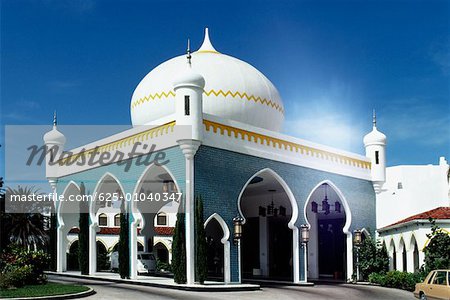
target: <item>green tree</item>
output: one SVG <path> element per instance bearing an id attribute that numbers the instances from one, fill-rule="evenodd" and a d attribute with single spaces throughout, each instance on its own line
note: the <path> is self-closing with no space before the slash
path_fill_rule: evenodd
<path id="1" fill-rule="evenodd" d="M 28 249 L 42 248 L 48 243 L 48 236 L 44 228 L 44 216 L 41 214 L 48 203 L 44 202 L 28 201 L 15 201 L 16 197 L 22 199 L 30 199 L 31 196 L 36 195 L 43 196 L 39 189 L 35 189 L 35 187 L 26 187 L 18 186 L 18 188 L 14 189 L 8 187 L 6 191 L 6 201 L 10 201 L 10 205 L 8 207 L 8 213 L 2 213 L 2 231 L 6 232 L 6 240 L 8 242 L 20 245 Z"/>
<path id="2" fill-rule="evenodd" d="M 80 211 L 79 221 L 78 248 L 78 256 L 79 266 L 81 274 L 85 275 L 89 274 L 89 258 L 87 254 L 89 251 L 89 212 L 88 214 L 89 207 L 87 201 L 79 201 Z M 83 195 L 85 194 L 85 188 L 83 183 L 81 183 L 80 188 L 80 194 Z"/>
<path id="3" fill-rule="evenodd" d="M 430 240 L 430 241 L 424 250 L 425 258 L 424 262 L 425 264 L 425 273 L 437 269 L 450 269 L 450 235 L 445 232 L 436 224 L 434 219 L 430 219 L 431 225 L 432 223 L 431 233 L 426 235 Z"/>
<path id="4" fill-rule="evenodd" d="M 387 251 L 385 246 L 380 244 L 381 243 L 370 237 L 365 238 L 361 245 L 355 249 L 359 258 L 359 264 L 360 280 L 368 280 L 370 274 L 375 273 L 386 273 L 389 269 L 389 259 Z"/>
<path id="5" fill-rule="evenodd" d="M 179 212 L 177 215 L 177 219 L 175 228 L 174 233 L 172 247 L 172 269 L 174 276 L 174 281 L 179 284 L 183 284 L 187 282 L 186 275 L 186 258 L 185 235 L 185 217 L 184 213 Z"/>
<path id="6" fill-rule="evenodd" d="M 119 274 L 122 279 L 130 278 L 130 262 L 129 239 L 129 222 L 128 215 L 125 209 L 125 202 L 122 198 L 121 206 L 120 221 L 120 227 L 119 244 L 118 248 L 119 258 Z"/>
<path id="7" fill-rule="evenodd" d="M 195 229 L 196 233 L 195 237 L 196 271 L 196 279 L 199 283 L 203 284 L 207 277 L 208 272 L 207 261 L 207 250 L 206 237 L 204 225 L 203 201 L 200 195 L 196 200 L 195 205 Z"/>

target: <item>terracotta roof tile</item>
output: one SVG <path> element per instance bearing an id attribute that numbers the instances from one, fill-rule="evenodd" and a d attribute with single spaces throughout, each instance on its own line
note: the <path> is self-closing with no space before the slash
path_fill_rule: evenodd
<path id="1" fill-rule="evenodd" d="M 109 235 L 119 235 L 120 233 L 120 227 L 100 227 L 100 231 L 96 233 L 98 234 Z M 79 232 L 79 228 L 73 228 L 71 229 L 70 229 L 69 233 L 74 234 L 80 233 Z M 140 234 L 140 228 L 138 228 L 138 234 Z"/>
<path id="2" fill-rule="evenodd" d="M 444 219 L 450 219 L 450 207 L 439 207 L 434 209 L 414 215 L 387 226 L 386 226 L 381 229 L 384 229 L 397 225 L 405 223 L 416 220 L 427 220 L 430 218 L 443 220 Z"/>
<path id="3" fill-rule="evenodd" d="M 174 227 L 168 227 L 158 226 L 154 228 L 157 235 L 168 235 L 172 236 L 174 233 Z"/>

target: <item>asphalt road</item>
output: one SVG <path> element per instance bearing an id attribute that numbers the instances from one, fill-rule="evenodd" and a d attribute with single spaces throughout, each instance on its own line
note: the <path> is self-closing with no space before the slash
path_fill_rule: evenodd
<path id="1" fill-rule="evenodd" d="M 279 286 L 264 287 L 259 291 L 237 292 L 192 292 L 125 284 L 112 283 L 106 282 L 55 276 L 51 275 L 48 279 L 55 282 L 68 283 L 76 283 L 86 285 L 91 287 L 98 293 L 85 299 L 126 300 L 130 299 L 135 300 L 142 299 L 163 300 L 172 299 L 195 300 L 225 299 L 240 300 L 258 299 L 259 300 L 291 300 L 312 299 L 316 300 L 329 299 L 340 299 L 351 300 L 355 299 L 370 300 L 410 300 L 415 299 L 412 293 L 395 289 L 390 289 L 379 287 L 344 284 L 318 284 L 313 287 Z"/>

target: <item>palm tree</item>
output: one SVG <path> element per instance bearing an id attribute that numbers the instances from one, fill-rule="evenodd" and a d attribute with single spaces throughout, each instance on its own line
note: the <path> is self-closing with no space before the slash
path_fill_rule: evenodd
<path id="1" fill-rule="evenodd" d="M 18 189 L 7 188 L 6 193 L 7 211 L 5 215 L 4 225 L 6 233 L 7 233 L 9 242 L 21 245 L 29 249 L 36 249 L 37 247 L 46 245 L 49 239 L 44 227 L 45 218 L 42 214 L 49 205 L 50 202 L 46 201 L 42 202 L 32 201 L 19 201 L 13 200 L 18 198 L 22 199 L 29 199 L 31 196 L 36 195 L 44 196 L 44 194 L 34 187 L 24 187 L 18 186 Z"/>

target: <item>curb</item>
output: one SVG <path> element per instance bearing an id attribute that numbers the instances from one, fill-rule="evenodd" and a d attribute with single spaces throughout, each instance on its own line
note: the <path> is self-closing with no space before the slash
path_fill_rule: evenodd
<path id="1" fill-rule="evenodd" d="M 89 280 L 103 281 L 108 282 L 121 283 L 133 285 L 154 287 L 161 288 L 190 291 L 203 292 L 210 292 L 214 291 L 225 292 L 248 291 L 253 291 L 260 290 L 260 285 L 249 285 L 231 284 L 220 286 L 196 285 L 174 285 L 157 283 L 137 281 L 133 280 L 125 279 L 118 279 L 110 278 L 94 277 L 86 275 L 71 274 L 67 274 L 54 272 L 45 272 L 46 274 L 64 277 L 75 278 Z"/>
<path id="2" fill-rule="evenodd" d="M 2 300 L 20 300 L 41 299 L 50 299 L 54 300 L 71 299 L 75 299 L 87 297 L 96 294 L 95 290 L 89 287 L 90 288 L 86 291 L 77 293 L 68 294 L 56 295 L 47 296 L 31 297 L 8 298 L 0 298 Z"/>

